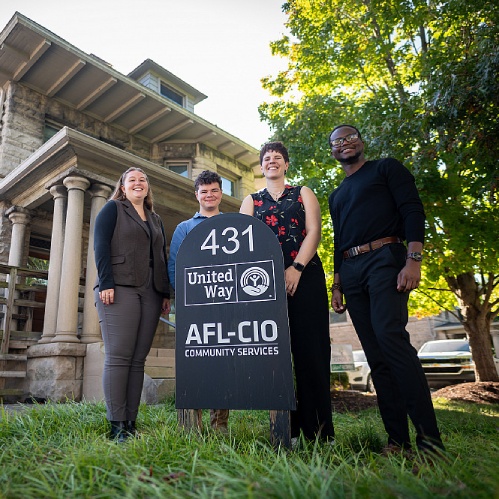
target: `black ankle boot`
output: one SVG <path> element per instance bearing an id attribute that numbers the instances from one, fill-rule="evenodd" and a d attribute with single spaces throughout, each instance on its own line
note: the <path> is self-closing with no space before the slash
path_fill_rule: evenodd
<path id="1" fill-rule="evenodd" d="M 123 421 L 110 421 L 111 427 L 109 438 L 119 443 L 123 443 L 127 438 L 126 423 Z"/>
<path id="2" fill-rule="evenodd" d="M 137 436 L 136 423 L 135 421 L 126 421 L 126 430 L 129 436 L 133 438 Z"/>

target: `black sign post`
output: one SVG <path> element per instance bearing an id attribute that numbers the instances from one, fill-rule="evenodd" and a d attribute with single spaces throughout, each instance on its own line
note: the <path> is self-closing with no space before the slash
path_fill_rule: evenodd
<path id="1" fill-rule="evenodd" d="M 289 446 L 289 411 L 296 408 L 294 392 L 282 251 L 275 235 L 265 224 L 253 217 L 239 214 L 221 214 L 203 221 L 186 236 L 178 252 L 176 263 L 176 408 L 183 410 L 219 408 L 271 410 L 271 436 L 274 442 Z M 179 420 L 190 425 L 194 417 L 192 411 L 190 416 Z"/>

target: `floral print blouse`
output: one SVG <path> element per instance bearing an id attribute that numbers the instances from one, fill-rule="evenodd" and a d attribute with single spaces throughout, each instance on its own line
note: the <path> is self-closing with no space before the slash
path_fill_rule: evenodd
<path id="1" fill-rule="evenodd" d="M 284 191 L 276 202 L 266 188 L 251 195 L 254 203 L 254 217 L 258 218 L 268 225 L 276 235 L 282 248 L 285 268 L 289 267 L 294 260 L 306 235 L 305 220 L 305 211 L 301 194 L 301 186 L 294 186 L 286 185 Z"/>

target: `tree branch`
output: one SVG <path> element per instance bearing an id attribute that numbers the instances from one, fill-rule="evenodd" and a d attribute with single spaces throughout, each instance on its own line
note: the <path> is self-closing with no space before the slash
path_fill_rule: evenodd
<path id="1" fill-rule="evenodd" d="M 396 90 L 402 103 L 407 101 L 407 95 L 403 86 L 400 82 L 397 71 L 396 65 L 391 55 L 388 51 L 383 51 L 385 52 L 384 59 L 388 70 L 394 81 Z M 382 36 L 381 31 L 374 12 L 371 7 L 371 0 L 364 0 L 364 3 L 370 11 L 372 15 L 372 23 L 373 29 L 375 36 L 379 41 L 380 46 L 385 49 L 386 47 L 385 41 Z M 389 88 L 389 85 L 386 86 Z"/>
<path id="2" fill-rule="evenodd" d="M 451 309 L 450 309 L 424 291 L 420 289 L 416 289 L 416 292 L 425 295 L 429 300 L 434 302 L 435 303 L 442 309 L 447 311 L 456 318 L 457 318 L 460 323 L 462 323 L 463 322 L 458 314 L 457 314 Z M 450 290 L 443 289 L 439 289 L 441 291 L 448 291 Z M 427 288 L 430 289 L 437 289 L 439 288 Z"/>
<path id="3" fill-rule="evenodd" d="M 421 48 L 423 53 L 427 53 L 428 51 L 428 45 L 426 37 L 426 32 L 424 26 L 419 26 L 419 34 L 421 42 Z"/>

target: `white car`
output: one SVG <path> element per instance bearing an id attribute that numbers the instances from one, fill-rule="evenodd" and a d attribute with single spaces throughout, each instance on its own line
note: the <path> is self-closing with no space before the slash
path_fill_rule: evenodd
<path id="1" fill-rule="evenodd" d="M 354 350 L 353 354 L 355 370 L 351 371 L 346 371 L 348 376 L 351 389 L 372 392 L 376 392 L 371 377 L 371 370 L 367 361 L 365 354 L 363 350 Z"/>
<path id="2" fill-rule="evenodd" d="M 474 364 L 470 350 L 468 339 L 447 339 L 445 340 L 435 340 L 426 342 L 418 351 L 418 356 L 420 360 L 429 385 L 433 387 L 442 386 L 469 381 L 475 381 L 475 377 Z"/>

